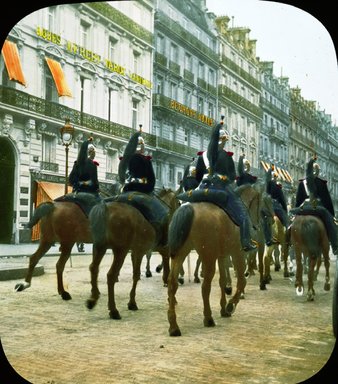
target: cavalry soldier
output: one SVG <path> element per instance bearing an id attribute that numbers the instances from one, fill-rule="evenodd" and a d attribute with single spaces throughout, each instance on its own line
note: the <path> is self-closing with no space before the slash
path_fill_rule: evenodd
<path id="1" fill-rule="evenodd" d="M 235 191 L 235 187 L 234 182 L 236 178 L 236 173 L 234 161 L 232 157 L 233 153 L 229 152 L 224 149 L 225 144 L 229 139 L 224 129 L 223 122 L 224 116 L 222 116 L 220 123 L 215 126 L 211 134 L 211 137 L 207 151 L 199 153 L 196 169 L 196 178 L 199 183 L 200 180 L 199 190 L 204 190 L 209 189 L 211 196 L 213 195 L 212 190 L 222 191 L 221 197 L 222 202 L 230 216 L 240 226 L 240 234 L 242 249 L 246 252 L 257 249 L 257 245 L 251 238 L 250 229 L 252 225 L 247 208 Z M 186 195 L 182 194 L 178 197 L 185 201 L 193 201 L 194 197 L 191 199 L 188 191 Z M 208 201 L 213 201 L 211 197 Z"/>
<path id="2" fill-rule="evenodd" d="M 186 191 L 193 190 L 197 188 L 199 184 L 199 182 L 196 177 L 196 175 L 197 159 L 193 158 L 190 164 L 188 164 L 185 168 L 182 181 L 182 186 L 185 192 Z"/>
<path id="3" fill-rule="evenodd" d="M 238 175 L 236 179 L 236 183 L 238 187 L 239 186 L 246 184 L 252 185 L 253 184 L 257 181 L 257 177 L 251 174 L 250 171 L 251 165 L 248 159 L 245 158 L 245 154 L 243 153 L 239 158 L 237 171 L 238 169 Z"/>
<path id="4" fill-rule="evenodd" d="M 98 164 L 93 158 L 95 157 L 95 148 L 92 142 L 92 137 L 82 143 L 77 159 L 74 163 L 73 168 L 69 176 L 69 184 L 73 186 L 73 190 L 75 193 L 80 192 L 85 192 L 93 194 L 97 198 L 99 198 L 99 189 L 98 174 L 97 170 Z"/>
<path id="5" fill-rule="evenodd" d="M 144 140 L 141 135 L 142 131 L 142 125 L 140 125 L 140 131 L 135 132 L 131 137 L 120 160 L 118 172 L 120 182 L 123 186 L 123 192 L 132 191 L 136 191 L 151 194 L 154 190 L 156 180 L 154 170 L 152 164 L 152 157 L 144 154 L 145 150 Z"/>
<path id="6" fill-rule="evenodd" d="M 293 210 L 295 214 L 303 213 L 314 214 L 316 214 L 312 211 L 316 211 L 318 215 L 324 222 L 332 249 L 334 255 L 338 255 L 338 240 L 334 208 L 327 185 L 327 181 L 319 177 L 320 167 L 316 161 L 318 156 L 314 154 L 312 159 L 310 159 L 307 165 L 306 178 L 299 180 L 299 183 L 296 196 L 296 207 L 301 207 L 301 210 L 297 209 Z M 304 205 L 305 202 L 310 202 L 312 213 Z"/>
<path id="7" fill-rule="evenodd" d="M 266 174 L 266 192 L 271 196 L 273 204 L 273 208 L 276 215 L 279 219 L 284 227 L 287 228 L 288 226 L 288 221 L 287 206 L 285 197 L 282 189 L 282 185 L 278 181 L 278 174 L 275 167 L 273 163 Z"/>

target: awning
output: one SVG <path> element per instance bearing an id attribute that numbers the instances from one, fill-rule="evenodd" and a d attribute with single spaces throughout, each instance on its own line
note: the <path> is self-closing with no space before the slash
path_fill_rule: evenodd
<path id="1" fill-rule="evenodd" d="M 289 183 L 292 183 L 293 180 L 288 171 L 285 169 L 275 166 L 275 169 L 280 179 Z M 270 164 L 261 160 L 261 164 L 266 172 L 270 169 Z"/>
<path id="2" fill-rule="evenodd" d="M 67 96 L 72 97 L 72 94 L 70 89 L 65 78 L 65 76 L 60 63 L 52 59 L 46 57 L 46 60 L 49 68 L 53 77 L 57 90 L 59 97 L 63 96 Z"/>
<path id="3" fill-rule="evenodd" d="M 37 182 L 37 191 L 35 204 L 35 208 L 44 202 L 52 201 L 58 197 L 63 196 L 65 191 L 65 185 L 63 184 L 48 182 Z M 32 229 L 32 235 L 31 237 L 32 241 L 39 240 L 40 236 L 40 225 L 38 222 Z M 68 185 L 68 193 L 72 192 L 72 187 Z"/>
<path id="4" fill-rule="evenodd" d="M 26 86 L 26 81 L 22 70 L 21 63 L 17 46 L 15 43 L 5 39 L 2 49 L 2 53 L 4 60 L 8 73 L 9 79 L 17 82 L 25 86 Z"/>

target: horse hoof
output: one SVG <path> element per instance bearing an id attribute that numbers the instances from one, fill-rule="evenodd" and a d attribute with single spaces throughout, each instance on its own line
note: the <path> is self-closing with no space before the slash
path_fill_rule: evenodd
<path id="1" fill-rule="evenodd" d="M 87 309 L 91 310 L 92 309 L 94 308 L 96 304 L 96 300 L 92 299 L 88 299 L 86 302 L 86 305 Z"/>
<path id="2" fill-rule="evenodd" d="M 25 289 L 24 284 L 20 283 L 19 283 L 15 285 L 15 291 L 18 292 L 23 291 Z"/>
<path id="3" fill-rule="evenodd" d="M 199 277 L 195 277 L 194 279 L 194 283 L 200 283 L 200 281 Z"/>
<path id="4" fill-rule="evenodd" d="M 227 295 L 231 295 L 232 293 L 232 287 L 225 287 L 225 292 Z"/>
<path id="5" fill-rule="evenodd" d="M 179 276 L 178 281 L 180 285 L 183 285 L 184 283 L 184 278 L 180 278 Z"/>
<path id="6" fill-rule="evenodd" d="M 66 291 L 62 293 L 61 296 L 63 300 L 67 301 L 72 299 L 71 295 L 67 292 Z"/>
<path id="7" fill-rule="evenodd" d="M 226 307 L 226 314 L 227 316 L 225 317 L 230 317 L 235 311 L 235 305 L 233 303 L 229 302 Z"/>
<path id="8" fill-rule="evenodd" d="M 214 318 L 208 318 L 210 319 L 205 319 L 204 322 L 204 326 L 207 327 L 215 327 L 216 324 L 215 323 L 213 319 Z"/>
<path id="9" fill-rule="evenodd" d="M 137 304 L 135 303 L 128 303 L 128 309 L 131 310 L 135 311 L 138 310 Z"/>
<path id="10" fill-rule="evenodd" d="M 161 267 L 160 265 L 156 267 L 156 272 L 159 273 L 162 271 L 162 265 Z"/>
<path id="11" fill-rule="evenodd" d="M 262 282 L 261 284 L 260 282 L 260 290 L 267 290 L 266 285 L 266 284 Z"/>
<path id="12" fill-rule="evenodd" d="M 241 293 L 240 298 L 241 299 L 245 299 L 244 293 Z"/>
<path id="13" fill-rule="evenodd" d="M 121 318 L 121 317 L 118 311 L 116 310 L 112 311 L 109 311 L 109 316 L 111 319 L 120 320 Z"/>
<path id="14" fill-rule="evenodd" d="M 146 274 L 147 279 L 148 278 L 153 276 L 152 275 L 151 271 L 147 271 Z"/>
<path id="15" fill-rule="evenodd" d="M 173 330 L 169 330 L 169 335 L 174 337 L 181 336 L 181 332 L 179 328 Z"/>
<path id="16" fill-rule="evenodd" d="M 298 296 L 302 296 L 304 292 L 304 291 L 303 287 L 297 287 L 296 290 L 296 295 Z"/>
<path id="17" fill-rule="evenodd" d="M 330 283 L 325 283 L 324 286 L 324 290 L 326 291 L 330 291 Z"/>

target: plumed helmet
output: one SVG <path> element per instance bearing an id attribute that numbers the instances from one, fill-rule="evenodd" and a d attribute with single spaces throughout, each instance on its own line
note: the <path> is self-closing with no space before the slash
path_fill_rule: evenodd
<path id="1" fill-rule="evenodd" d="M 277 180 L 279 176 L 278 175 L 277 171 L 274 171 L 271 173 L 272 179 Z"/>
<path id="2" fill-rule="evenodd" d="M 251 164 L 249 160 L 245 158 L 244 157 L 243 162 L 244 170 L 247 172 L 249 172 L 251 167 Z"/>
<path id="3" fill-rule="evenodd" d="M 229 140 L 229 138 L 227 134 L 226 133 L 224 126 L 224 117 L 222 114 L 220 123 L 219 136 L 219 140 L 218 144 L 221 144 Z"/>
<path id="4" fill-rule="evenodd" d="M 314 163 L 313 166 L 313 174 L 316 176 L 318 176 L 320 172 L 320 167 L 318 163 Z"/>
<path id="5" fill-rule="evenodd" d="M 138 137 L 138 141 L 137 145 L 136 152 L 143 154 L 145 150 L 145 143 L 144 139 L 140 134 Z M 139 126 L 140 130 L 139 130 L 141 134 L 142 132 L 142 125 L 140 124 Z"/>

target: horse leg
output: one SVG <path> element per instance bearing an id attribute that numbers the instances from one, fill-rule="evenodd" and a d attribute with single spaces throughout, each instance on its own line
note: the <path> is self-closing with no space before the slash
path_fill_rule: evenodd
<path id="1" fill-rule="evenodd" d="M 263 259 L 264 260 L 263 263 L 264 267 L 263 268 L 263 280 L 265 284 L 269 284 L 271 280 L 270 267 L 270 263 L 272 255 L 273 249 L 274 249 L 274 245 L 271 245 L 266 247 L 266 251 L 264 256 Z"/>
<path id="2" fill-rule="evenodd" d="M 263 269 L 264 271 L 264 259 L 263 261 L 265 249 L 265 245 L 263 245 L 259 247 L 258 252 L 258 269 L 260 277 L 260 290 L 266 290 L 266 282 L 265 284 Z"/>
<path id="3" fill-rule="evenodd" d="M 69 300 L 71 299 L 71 295 L 64 289 L 63 278 L 63 274 L 65 266 L 66 263 L 70 256 L 71 252 L 72 249 L 75 243 L 74 242 L 70 244 L 61 243 L 60 250 L 61 248 L 61 254 L 56 264 L 57 282 L 58 292 L 61 296 L 63 300 Z"/>
<path id="4" fill-rule="evenodd" d="M 315 296 L 314 283 L 314 272 L 315 266 L 317 263 L 317 262 L 316 258 L 310 256 L 309 261 L 308 280 L 308 284 L 307 301 L 313 301 Z"/>
<path id="5" fill-rule="evenodd" d="M 283 260 L 284 268 L 284 277 L 286 278 L 290 277 L 290 273 L 288 263 L 289 245 L 284 241 L 281 246 L 281 251 Z"/>
<path id="6" fill-rule="evenodd" d="M 184 284 L 184 278 L 185 272 L 183 267 L 183 263 L 182 266 L 181 266 L 179 274 L 178 279 L 179 284 L 182 285 Z"/>
<path id="7" fill-rule="evenodd" d="M 274 251 L 274 268 L 277 273 L 279 271 L 281 267 L 280 260 L 280 252 L 279 247 L 280 246 L 276 245 Z"/>
<path id="8" fill-rule="evenodd" d="M 324 289 L 325 291 L 329 291 L 330 289 L 330 276 L 329 272 L 330 264 L 329 253 L 328 249 L 324 251 L 323 252 L 324 259 L 325 273 L 325 278 Z"/>
<path id="9" fill-rule="evenodd" d="M 169 305 L 168 309 L 167 314 L 169 325 L 169 336 L 181 336 L 181 332 L 179 327 L 177 323 L 175 307 L 177 303 L 175 296 L 178 288 L 178 278 L 181 267 L 185 258 L 185 254 L 176 254 L 174 258 L 171 258 L 171 266 L 168 278 L 168 299 Z"/>
<path id="10" fill-rule="evenodd" d="M 119 312 L 117 309 L 115 301 L 115 283 L 118 282 L 118 277 L 126 256 L 128 252 L 128 249 L 113 249 L 114 259 L 112 265 L 107 274 L 108 296 L 108 304 L 109 314 L 110 318 L 118 320 L 121 319 Z"/>
<path id="11" fill-rule="evenodd" d="M 35 253 L 30 256 L 28 269 L 26 274 L 25 281 L 21 283 L 17 283 L 15 286 L 15 291 L 19 292 L 25 290 L 25 289 L 30 287 L 34 269 L 37 264 L 42 257 L 46 254 L 53 244 L 53 242 L 47 242 L 41 241 L 38 248 Z"/>
<path id="12" fill-rule="evenodd" d="M 146 253 L 146 277 L 149 278 L 147 277 L 152 277 L 152 273 L 150 267 L 150 260 L 152 253 L 151 251 L 150 251 Z"/>
<path id="13" fill-rule="evenodd" d="M 221 295 L 220 304 L 221 308 L 220 313 L 222 317 L 226 317 L 226 306 L 227 302 L 225 293 L 226 285 L 226 268 L 224 264 L 225 259 L 226 258 L 222 257 L 218 259 L 219 277 L 219 284 L 221 291 Z"/>
<path id="14" fill-rule="evenodd" d="M 132 261 L 133 273 L 133 283 L 132 288 L 130 292 L 130 297 L 128 305 L 128 309 L 131 310 L 138 310 L 137 304 L 136 301 L 136 290 L 137 284 L 140 279 L 141 275 L 141 264 L 143 256 L 142 254 L 137 254 L 139 253 L 132 252 L 131 257 Z"/>
<path id="15" fill-rule="evenodd" d="M 194 282 L 196 283 L 200 283 L 200 279 L 198 275 L 200 264 L 201 266 L 201 262 L 200 257 L 198 257 L 196 263 L 196 265 L 194 273 Z"/>
<path id="16" fill-rule="evenodd" d="M 295 245 L 295 249 L 296 267 L 296 276 L 295 281 L 296 293 L 298 296 L 303 295 L 304 286 L 303 285 L 303 271 L 302 254 L 301 250 Z"/>
<path id="17" fill-rule="evenodd" d="M 232 260 L 237 273 L 236 275 L 237 279 L 236 291 L 234 295 L 229 301 L 226 307 L 226 316 L 229 317 L 234 313 L 237 304 L 244 293 L 245 288 L 246 284 L 246 280 L 244 272 L 245 272 L 245 256 L 243 252 L 241 252 L 237 255 L 233 255 Z"/>
<path id="18" fill-rule="evenodd" d="M 93 244 L 93 252 L 92 261 L 89 267 L 90 272 L 91 276 L 91 297 L 87 300 L 86 305 L 88 309 L 93 309 L 96 304 L 99 298 L 100 294 L 97 281 L 99 272 L 99 266 L 102 260 L 102 259 L 106 252 L 107 248 L 104 246 L 105 247 L 100 247 L 95 244 Z"/>
<path id="19" fill-rule="evenodd" d="M 210 298 L 211 286 L 212 280 L 215 274 L 216 266 L 215 267 L 215 262 L 211 262 L 209 263 L 205 263 L 204 266 L 204 277 L 203 282 L 201 287 L 203 303 L 204 311 L 203 309 L 204 319 L 204 326 L 207 327 L 211 327 L 215 326 L 215 323 L 212 314 L 210 303 Z"/>
<path id="20" fill-rule="evenodd" d="M 228 255 L 226 255 L 224 259 L 224 263 L 223 264 L 224 268 L 225 284 L 224 288 L 225 292 L 227 295 L 231 295 L 232 293 L 232 282 L 230 270 L 231 263 L 230 260 L 230 256 Z"/>

